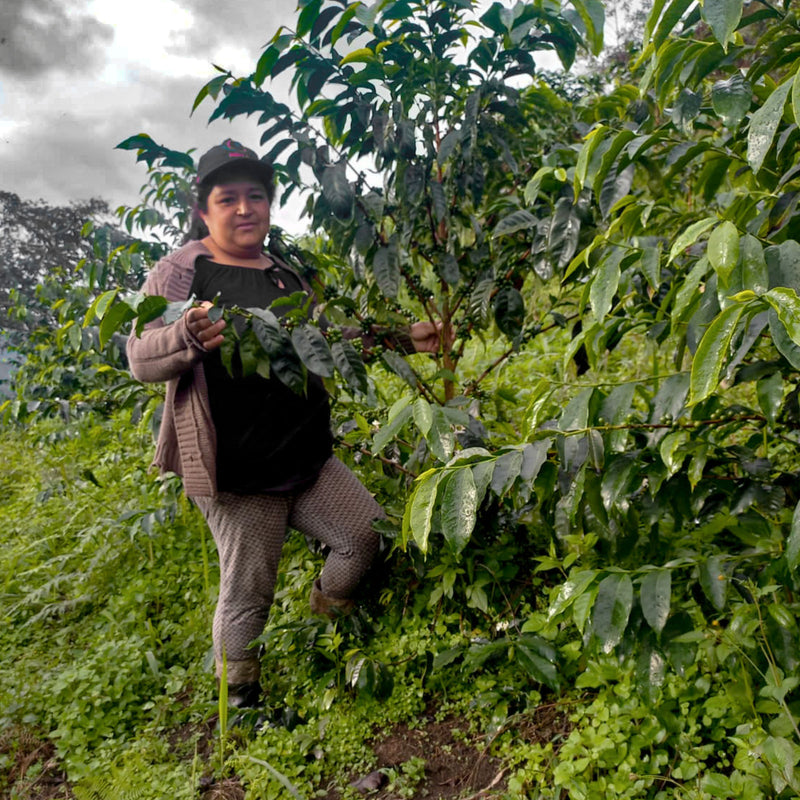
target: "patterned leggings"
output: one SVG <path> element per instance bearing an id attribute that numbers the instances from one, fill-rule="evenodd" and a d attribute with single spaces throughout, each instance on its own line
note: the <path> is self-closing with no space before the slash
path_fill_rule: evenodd
<path id="1" fill-rule="evenodd" d="M 379 537 L 371 528 L 372 521 L 384 516 L 382 509 L 352 472 L 334 456 L 324 466 L 314 484 L 305 490 L 285 495 L 239 495 L 222 491 L 216 498 L 196 497 L 195 501 L 205 517 L 216 543 L 220 562 L 220 591 L 213 624 L 213 635 L 217 674 L 221 675 L 223 647 L 226 655 L 228 684 L 258 681 L 261 666 L 248 644 L 263 632 L 273 598 L 279 561 L 288 526 L 319 540 L 330 549 L 320 579 L 321 592 L 333 598 L 349 598 L 368 569 L 378 549 Z"/>

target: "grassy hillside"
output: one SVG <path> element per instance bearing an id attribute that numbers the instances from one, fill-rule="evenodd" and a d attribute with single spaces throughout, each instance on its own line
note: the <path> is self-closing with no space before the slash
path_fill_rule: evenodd
<path id="1" fill-rule="evenodd" d="M 391 549 L 357 616 L 332 623 L 310 617 L 306 595 L 321 560 L 299 536 L 289 539 L 277 599 L 263 643 L 268 725 L 256 732 L 253 719 L 231 720 L 222 734 L 211 669 L 210 623 L 217 583 L 215 553 L 198 515 L 172 482 L 157 480 L 145 470 L 150 446 L 123 415 L 110 419 L 42 420 L 28 429 L 2 432 L 5 469 L 0 484 L 3 625 L 0 634 L 0 795 L 11 798 L 203 797 L 356 797 L 508 797 L 789 797 L 798 752 L 792 715 L 780 709 L 792 681 L 768 670 L 761 689 L 737 669 L 736 650 L 747 660 L 748 638 L 766 652 L 771 644 L 741 613 L 728 631 L 711 629 L 685 642 L 687 656 L 682 674 L 669 674 L 656 698 L 641 693 L 635 672 L 654 666 L 632 663 L 623 653 L 586 659 L 579 640 L 547 630 L 540 607 L 548 591 L 539 571 L 509 581 L 508 615 L 489 617 L 441 600 L 442 561 L 427 567 Z M 560 651 L 559 692 L 547 688 L 535 679 L 535 631 Z M 482 563 L 506 568 L 502 540 L 481 553 Z M 348 785 L 363 778 L 361 791 Z"/>

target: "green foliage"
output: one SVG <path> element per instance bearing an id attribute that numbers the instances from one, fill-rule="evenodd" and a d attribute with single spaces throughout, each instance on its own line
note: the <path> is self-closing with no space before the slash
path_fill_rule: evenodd
<path id="1" fill-rule="evenodd" d="M 173 713 L 170 708 L 192 680 L 185 654 L 192 652 L 199 663 L 207 646 L 206 619 L 209 607 L 207 561 L 197 554 L 209 547 L 196 516 L 177 495 L 175 482 L 157 483 L 146 477 L 140 456 L 142 443 L 124 420 L 103 424 L 88 416 L 66 428 L 62 421 L 44 422 L 24 438 L 5 432 L 2 451 L 16 467 L 3 481 L 3 685 L 0 695 L 0 718 L 4 727 L 15 720 L 48 732 L 74 777 L 92 773 L 103 751 L 123 746 L 143 726 L 161 727 Z"/>
<path id="2" fill-rule="evenodd" d="M 312 282 L 330 327 L 315 325 L 304 308 L 288 314 L 234 310 L 243 319 L 225 357 L 249 371 L 272 370 L 300 392 L 309 371 L 330 382 L 339 452 L 387 509 L 382 589 L 354 619 L 308 620 L 305 597 L 321 562 L 297 536 L 290 539 L 269 627 L 263 636 L 270 714 L 288 704 L 302 721 L 292 730 L 270 728 L 250 742 L 225 741 L 215 767 L 242 775 L 255 798 L 311 794 L 331 778 L 374 767 L 368 743 L 379 729 L 419 719 L 430 703 L 448 704 L 493 741 L 508 767 L 510 796 L 763 797 L 795 794 L 800 753 L 797 602 L 800 531 L 796 456 L 800 365 L 797 129 L 799 28 L 791 5 L 653 3 L 635 62 L 615 66 L 602 93 L 540 75 L 530 53 L 548 48 L 569 66 L 581 48 L 600 51 L 602 15 L 599 3 L 493 5 L 478 19 L 472 1 L 353 3 L 303 2 L 294 29 L 278 30 L 248 76 L 220 72 L 199 93 L 195 106 L 213 100 L 212 119 L 256 114 L 286 197 L 303 190 L 312 232 L 297 243 L 275 235 L 270 246 Z M 117 293 L 116 266 L 137 253 L 134 248 L 101 252 L 93 263 L 107 278 L 46 286 L 59 314 L 59 330 L 35 336 L 6 419 L 27 420 L 31 410 L 90 408 L 108 415 L 108 422 L 38 422 L 56 449 L 77 442 L 48 482 L 23 498 L 14 471 L 0 486 L 10 499 L 5 593 L 11 602 L 3 652 L 31 646 L 13 675 L 38 669 L 45 679 L 2 714 L 11 721 L 26 713 L 57 738 L 74 776 L 130 747 L 134 731 L 163 725 L 178 685 L 210 685 L 195 669 L 211 581 L 207 560 L 186 555 L 189 513 L 169 482 L 160 489 L 129 463 L 109 499 L 109 434 L 130 418 L 157 421 L 157 392 L 137 388 L 124 377 L 114 348 L 124 325 L 181 312 L 155 299 Z M 174 225 L 191 160 L 140 135 L 123 143 L 151 167 L 152 195 L 125 223 Z M 416 318 L 442 323 L 440 352 L 403 358 L 385 342 L 359 347 L 338 335 L 342 325 L 373 332 Z M 56 621 L 86 626 L 77 641 L 91 664 L 118 652 L 122 679 L 71 661 L 72 643 L 55 667 L 25 631 L 58 638 Z M 567 721 L 559 739 L 521 742 L 516 731 L 543 707 L 556 707 Z M 289 69 L 293 73 L 291 109 L 264 88 Z M 416 791 L 418 763 L 394 775 L 397 793 Z M 153 580 L 120 583 L 141 555 Z M 85 494 L 105 498 L 102 510 L 75 500 L 75 480 Z M 190 581 L 175 574 L 175 563 L 194 566 Z M 45 532 L 26 540 L 19 521 Z M 142 695 L 156 697 L 148 709 L 134 707 Z M 194 644 L 177 652 L 188 629 Z"/>
<path id="3" fill-rule="evenodd" d="M 18 348 L 21 357 L 12 384 L 14 396 L 0 406 L 0 415 L 6 421 L 25 421 L 31 414 L 68 416 L 86 410 L 110 411 L 121 406 L 128 407 L 136 418 L 151 417 L 155 409 L 153 400 L 160 393 L 142 387 L 130 378 L 124 354 L 125 338 L 118 330 L 125 316 L 123 307 L 111 312 L 115 324 L 98 325 L 95 318 L 99 309 L 105 312 L 118 295 L 140 285 L 152 260 L 163 252 L 157 244 L 134 241 L 107 225 L 97 225 L 87 222 L 83 231 L 85 237 L 84 256 L 71 268 L 64 267 L 43 276 L 35 290 L 36 305 L 48 309 Z M 153 301 L 140 298 L 143 312 Z M 23 311 L 30 303 L 20 297 L 20 307 Z"/>

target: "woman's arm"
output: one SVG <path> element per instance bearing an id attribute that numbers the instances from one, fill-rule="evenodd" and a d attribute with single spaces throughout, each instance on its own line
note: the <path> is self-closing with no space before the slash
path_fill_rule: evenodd
<path id="1" fill-rule="evenodd" d="M 370 332 L 364 333 L 361 329 L 353 327 L 342 327 L 342 334 L 345 339 L 361 339 L 366 352 L 379 343 L 404 354 L 412 354 L 418 352 L 436 354 L 440 352 L 440 347 L 445 351 L 452 346 L 453 338 L 451 330 L 446 336 L 442 336 L 443 326 L 441 322 L 419 321 L 407 326 L 396 328 L 375 325 Z"/>
<path id="2" fill-rule="evenodd" d="M 439 352 L 440 348 L 447 350 L 452 347 L 453 341 L 452 331 L 448 331 L 442 336 L 443 326 L 442 322 L 419 321 L 411 324 L 409 333 L 415 352 L 423 352 L 435 354 Z"/>
<path id="3" fill-rule="evenodd" d="M 177 377 L 189 370 L 200 360 L 207 351 L 202 342 L 191 332 L 187 319 L 189 313 L 196 309 L 192 309 L 171 325 L 164 325 L 160 319 L 148 324 L 139 337 L 134 332 L 130 335 L 127 345 L 127 353 L 132 374 L 138 380 L 145 382 L 164 382 Z"/>

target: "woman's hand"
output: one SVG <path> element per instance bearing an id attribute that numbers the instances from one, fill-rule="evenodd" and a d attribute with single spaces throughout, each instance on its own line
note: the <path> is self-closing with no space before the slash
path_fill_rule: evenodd
<path id="1" fill-rule="evenodd" d="M 440 321 L 435 322 L 425 321 L 419 321 L 410 325 L 410 335 L 416 351 L 435 354 L 439 352 L 441 342 L 442 349 L 449 349 L 453 341 L 452 329 L 448 329 L 442 336 L 443 323 Z"/>
<path id="2" fill-rule="evenodd" d="M 186 326 L 189 331 L 203 346 L 206 351 L 212 351 L 220 347 L 224 339 L 220 332 L 227 326 L 224 318 L 213 322 L 208 318 L 208 309 L 214 306 L 211 302 L 206 301 L 197 306 L 193 307 L 186 312 Z"/>

